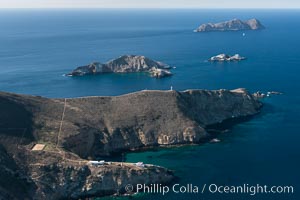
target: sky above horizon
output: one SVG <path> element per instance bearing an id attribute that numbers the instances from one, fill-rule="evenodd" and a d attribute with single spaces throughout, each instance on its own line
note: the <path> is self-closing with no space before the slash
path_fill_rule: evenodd
<path id="1" fill-rule="evenodd" d="M 190 0 L 154 0 L 0 0 L 0 8 L 300 8 L 300 0 L 253 0 L 249 1 L 235 0 Z"/>

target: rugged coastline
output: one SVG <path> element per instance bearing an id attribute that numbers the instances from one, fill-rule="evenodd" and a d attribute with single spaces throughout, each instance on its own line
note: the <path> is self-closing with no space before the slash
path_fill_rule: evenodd
<path id="1" fill-rule="evenodd" d="M 114 97 L 91 97 L 60 99 L 51 99 L 40 97 L 0 92 L 1 130 L 0 139 L 1 173 L 15 182 L 19 182 L 22 187 L 16 188 L 0 186 L 2 197 L 17 198 L 17 189 L 22 190 L 27 198 L 41 198 L 45 199 L 70 198 L 76 199 L 86 197 L 111 195 L 117 192 L 123 192 L 126 184 L 144 183 L 148 184 L 155 183 L 167 184 L 174 179 L 173 173 L 169 170 L 162 167 L 151 165 L 140 167 L 130 163 L 120 163 L 110 162 L 106 165 L 97 167 L 88 165 L 88 160 L 93 160 L 100 156 L 109 156 L 116 153 L 134 149 L 138 149 L 163 145 L 194 144 L 203 141 L 210 136 L 208 126 L 230 119 L 236 119 L 254 115 L 259 113 L 262 103 L 245 89 L 235 90 L 187 90 L 182 92 L 174 91 L 142 91 Z M 32 147 L 36 144 L 43 144 L 45 148 L 35 151 Z"/>

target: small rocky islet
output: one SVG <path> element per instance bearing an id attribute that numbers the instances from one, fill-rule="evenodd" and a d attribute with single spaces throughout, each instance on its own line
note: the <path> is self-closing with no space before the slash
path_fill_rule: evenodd
<path id="1" fill-rule="evenodd" d="M 201 25 L 193 31 L 196 32 L 215 32 L 220 31 L 218 32 L 230 31 L 234 31 L 253 30 L 258 30 L 263 29 L 265 28 L 258 19 L 251 19 L 244 21 L 243 21 L 239 19 L 233 19 L 228 21 L 215 23 L 206 23 Z"/>
<path id="2" fill-rule="evenodd" d="M 71 72 L 65 75 L 70 76 L 76 76 L 93 75 L 97 75 L 107 73 L 133 73 L 144 72 L 149 73 L 152 77 L 159 78 L 170 76 L 173 76 L 169 69 L 173 68 L 164 63 L 157 61 L 151 59 L 144 56 L 136 55 L 123 55 L 106 63 L 94 62 L 90 64 L 83 66 L 78 67 Z"/>
<path id="3" fill-rule="evenodd" d="M 247 57 L 243 57 L 238 54 L 233 55 L 233 56 L 226 54 L 222 53 L 224 54 L 220 54 L 212 57 L 208 60 L 213 62 L 216 61 L 220 62 L 227 61 L 239 61 L 247 59 L 245 58 Z"/>
<path id="4" fill-rule="evenodd" d="M 258 99 L 261 99 L 269 97 L 276 95 L 282 95 L 283 93 L 284 92 L 274 91 L 269 91 L 265 93 L 261 92 L 262 91 L 258 91 L 252 95 L 254 96 L 254 97 Z"/>

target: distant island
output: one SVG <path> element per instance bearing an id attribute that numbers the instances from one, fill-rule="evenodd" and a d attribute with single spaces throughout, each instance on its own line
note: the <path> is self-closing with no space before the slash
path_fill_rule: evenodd
<path id="1" fill-rule="evenodd" d="M 243 21 L 239 19 L 233 19 L 228 21 L 216 23 L 211 23 L 203 24 L 193 31 L 196 32 L 204 32 L 223 31 L 232 31 L 251 30 L 256 30 L 263 29 L 265 28 L 258 19 L 250 19 L 246 21 Z"/>
<path id="2" fill-rule="evenodd" d="M 90 197 L 112 195 L 118 193 L 122 194 L 126 193 L 124 188 L 128 184 L 136 185 L 137 183 L 149 185 L 154 183 L 167 184 L 174 180 L 173 172 L 165 168 L 151 164 L 118 162 L 109 162 L 110 156 L 128 151 L 164 145 L 172 145 L 198 143 L 211 139 L 212 135 L 210 131 L 214 126 L 221 127 L 228 121 L 237 123 L 242 118 L 251 116 L 260 112 L 262 103 L 245 89 L 223 90 L 188 90 L 181 92 L 171 90 L 165 91 L 141 91 L 120 96 L 104 97 L 99 96 L 91 97 L 56 99 L 51 99 L 43 97 L 0 92 L 0 170 L 2 183 L 0 189 L 0 199 L 84 199 Z M 95 159 L 106 156 L 108 161 Z"/>
<path id="3" fill-rule="evenodd" d="M 219 55 L 211 57 L 209 60 L 210 61 L 220 61 L 218 62 L 227 61 L 239 61 L 247 59 L 245 58 L 247 57 L 243 57 L 238 54 L 233 55 L 233 56 L 225 54 L 219 54 Z"/>
<path id="4" fill-rule="evenodd" d="M 123 55 L 116 59 L 111 60 L 104 64 L 98 62 L 94 62 L 88 65 L 77 67 L 75 70 L 65 75 L 70 76 L 78 76 L 91 75 L 107 73 L 128 73 L 141 72 L 145 72 L 149 73 L 153 77 L 160 78 L 170 76 L 173 74 L 169 70 L 171 67 L 168 65 L 158 61 L 155 61 L 144 56 L 134 55 Z"/>

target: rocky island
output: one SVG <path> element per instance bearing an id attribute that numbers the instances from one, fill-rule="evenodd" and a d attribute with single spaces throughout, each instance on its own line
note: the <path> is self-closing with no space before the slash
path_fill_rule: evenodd
<path id="1" fill-rule="evenodd" d="M 173 74 L 170 71 L 171 67 L 168 65 L 158 61 L 155 61 L 144 56 L 130 55 L 125 55 L 110 61 L 104 64 L 98 62 L 94 62 L 88 65 L 82 66 L 77 68 L 71 72 L 66 75 L 71 76 L 76 76 L 91 75 L 107 73 L 128 73 L 145 72 L 149 73 L 153 77 L 160 78 L 170 76 Z"/>
<path id="2" fill-rule="evenodd" d="M 187 90 L 182 92 L 174 91 L 142 91 L 114 97 L 103 97 L 99 96 L 91 97 L 56 99 L 0 92 L 0 172 L 1 176 L 0 187 L 0 198 L 7 199 L 75 199 L 99 196 L 111 195 L 118 192 L 125 193 L 124 187 L 128 183 L 132 184 L 143 183 L 147 184 L 156 183 L 167 184 L 174 179 L 173 173 L 165 168 L 149 164 L 143 165 L 138 164 L 99 161 L 90 161 L 102 156 L 109 156 L 117 153 L 162 145 L 171 145 L 197 143 L 210 139 L 209 126 L 220 125 L 228 120 L 239 119 L 257 114 L 260 110 L 262 103 L 245 89 L 223 90 Z"/>
<path id="3" fill-rule="evenodd" d="M 219 55 L 211 57 L 209 60 L 210 61 L 220 61 L 218 62 L 227 61 L 238 61 L 245 60 L 246 58 L 241 56 L 238 54 L 233 55 L 233 56 L 225 54 L 219 54 Z"/>
<path id="4" fill-rule="evenodd" d="M 222 31 L 232 31 L 251 30 L 256 30 L 263 29 L 265 28 L 258 19 L 250 19 L 246 21 L 243 21 L 239 19 L 233 19 L 228 21 L 216 23 L 209 23 L 200 25 L 197 29 L 194 30 L 194 32 L 203 32 Z"/>

